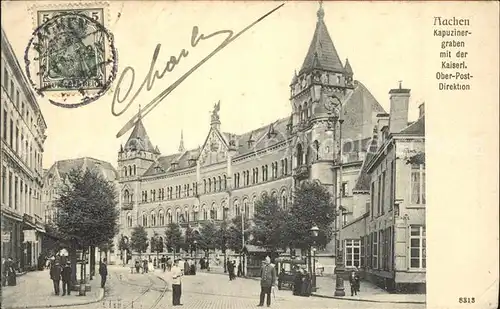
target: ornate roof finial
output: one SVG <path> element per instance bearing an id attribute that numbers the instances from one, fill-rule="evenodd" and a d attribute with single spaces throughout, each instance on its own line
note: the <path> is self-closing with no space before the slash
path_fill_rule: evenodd
<path id="1" fill-rule="evenodd" d="M 402 89 L 402 80 L 399 80 L 399 89 Z"/>
<path id="2" fill-rule="evenodd" d="M 319 1 L 319 4 L 320 6 L 317 13 L 318 19 L 319 20 L 323 20 L 325 14 L 323 8 L 323 1 Z"/>

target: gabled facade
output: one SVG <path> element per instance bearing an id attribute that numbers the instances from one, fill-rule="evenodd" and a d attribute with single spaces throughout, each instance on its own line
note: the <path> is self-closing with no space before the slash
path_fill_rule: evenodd
<path id="1" fill-rule="evenodd" d="M 324 21 L 325 13 L 320 7 L 315 31 L 300 71 L 294 73 L 290 87 L 290 114 L 273 122 L 245 133 L 235 134 L 222 129 L 222 122 L 219 116 L 220 102 L 215 104 L 206 137 L 201 146 L 195 149 L 185 150 L 183 136 L 177 153 L 162 156 L 149 140 L 140 117 L 130 137 L 118 154 L 122 236 L 130 237 L 133 226 L 142 225 L 146 227 L 150 237 L 156 232 L 163 236 L 167 223 L 178 222 L 184 227 L 189 224 L 196 229 L 200 223 L 209 220 L 220 221 L 242 215 L 253 218 L 254 202 L 265 193 L 277 196 L 283 208 L 290 206 L 294 189 L 301 181 L 311 180 L 319 181 L 335 194 L 338 186 L 343 186 L 347 195 L 351 194 L 371 141 L 373 128 L 377 123 L 379 114 L 387 115 L 385 111 L 362 83 L 355 80 L 353 70 L 349 61 L 341 62 Z M 325 106 L 333 96 L 342 103 L 340 115 L 344 122 L 342 129 L 343 151 L 343 169 L 345 184 L 337 184 L 340 129 L 337 121 L 335 140 L 331 132 L 331 115 Z M 334 251 L 333 243 L 326 250 L 331 257 Z M 348 207 L 351 211 L 346 213 L 346 218 L 352 216 L 353 207 Z M 138 139 L 142 143 L 131 143 Z"/>
<path id="2" fill-rule="evenodd" d="M 408 122 L 408 105 L 410 90 L 401 87 L 390 91 L 391 115 L 382 115 L 378 125 L 374 130 L 370 151 L 366 157 L 354 188 L 353 217 L 342 225 L 341 238 L 343 245 L 344 259 L 347 269 L 360 268 L 365 278 L 388 290 L 399 292 L 408 292 L 412 291 L 425 292 L 426 272 L 426 231 L 425 209 L 426 205 L 425 182 L 425 121 L 424 104 L 420 106 L 419 119 L 412 123 Z"/>

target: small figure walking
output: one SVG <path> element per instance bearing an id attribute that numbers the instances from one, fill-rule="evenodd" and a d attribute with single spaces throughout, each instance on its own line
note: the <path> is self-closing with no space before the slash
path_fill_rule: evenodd
<path id="1" fill-rule="evenodd" d="M 69 261 L 67 261 L 63 266 L 61 274 L 62 280 L 62 288 L 63 292 L 62 296 L 68 295 L 70 295 L 71 288 L 70 284 L 71 280 L 71 272 L 72 274 L 71 266 Z"/>
<path id="2" fill-rule="evenodd" d="M 357 292 L 359 292 L 360 283 L 360 279 L 358 275 L 355 271 L 352 271 L 350 276 L 349 279 L 350 284 L 351 288 L 351 296 L 356 295 L 357 295 Z"/>
<path id="3" fill-rule="evenodd" d="M 101 262 L 99 268 L 99 273 L 101 277 L 101 288 L 103 288 L 105 287 L 106 279 L 108 274 L 106 262 L 106 258 L 103 258 Z"/>
<path id="4" fill-rule="evenodd" d="M 54 263 L 52 265 L 50 271 L 50 277 L 53 282 L 54 290 L 55 295 L 59 295 L 60 291 L 60 282 L 62 269 L 57 258 Z"/>

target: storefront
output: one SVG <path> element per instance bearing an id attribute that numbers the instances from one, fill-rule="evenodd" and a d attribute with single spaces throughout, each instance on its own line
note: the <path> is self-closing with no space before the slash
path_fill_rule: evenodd
<path id="1" fill-rule="evenodd" d="M 23 225 L 22 218 L 17 214 L 13 212 L 8 209 L 3 209 L 1 216 L 2 249 L 2 256 L 6 259 L 10 257 L 17 263 L 18 267 L 22 267 L 23 254 L 22 256 L 23 249 L 22 244 L 23 240 L 22 225 Z"/>

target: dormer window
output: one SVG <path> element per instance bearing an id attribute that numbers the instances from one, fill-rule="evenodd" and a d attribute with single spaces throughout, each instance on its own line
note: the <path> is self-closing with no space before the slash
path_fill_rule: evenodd
<path id="1" fill-rule="evenodd" d="M 337 76 L 337 84 L 340 84 L 341 80 L 340 76 Z"/>
<path id="2" fill-rule="evenodd" d="M 155 172 L 157 173 L 160 173 L 162 170 L 160 166 L 156 166 L 155 168 Z"/>
<path id="3" fill-rule="evenodd" d="M 190 166 L 192 166 L 196 165 L 196 158 L 192 157 L 190 158 L 189 158 L 188 162 Z"/>
<path id="4" fill-rule="evenodd" d="M 178 167 L 178 162 L 172 162 L 171 165 L 172 168 L 175 169 Z"/>

